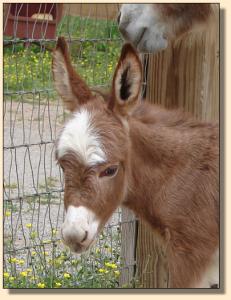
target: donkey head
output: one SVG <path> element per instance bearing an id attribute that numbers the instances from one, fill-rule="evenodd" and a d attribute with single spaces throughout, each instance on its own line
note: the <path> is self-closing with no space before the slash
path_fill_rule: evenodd
<path id="1" fill-rule="evenodd" d="M 123 47 L 119 61 L 114 74 L 112 89 L 107 101 L 103 101 L 101 97 L 94 95 L 86 84 L 75 71 L 71 63 L 66 42 L 62 37 L 58 39 L 57 46 L 53 53 L 53 75 L 55 88 L 63 100 L 64 104 L 73 114 L 64 126 L 56 143 L 56 158 L 64 173 L 65 182 L 64 203 L 66 215 L 61 229 L 63 241 L 75 252 L 81 252 L 88 249 L 94 242 L 98 233 L 115 210 L 123 201 L 126 195 L 128 170 L 129 150 L 129 131 L 128 120 L 131 112 L 140 100 L 141 80 L 141 63 L 134 49 L 128 43 Z"/>

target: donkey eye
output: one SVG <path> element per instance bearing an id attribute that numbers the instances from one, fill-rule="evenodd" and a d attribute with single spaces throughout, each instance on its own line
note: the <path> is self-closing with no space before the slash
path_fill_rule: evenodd
<path id="1" fill-rule="evenodd" d="M 111 166 L 105 169 L 105 170 L 100 173 L 99 177 L 104 177 L 106 176 L 111 177 L 116 174 L 117 170 L 118 170 L 118 166 Z"/>

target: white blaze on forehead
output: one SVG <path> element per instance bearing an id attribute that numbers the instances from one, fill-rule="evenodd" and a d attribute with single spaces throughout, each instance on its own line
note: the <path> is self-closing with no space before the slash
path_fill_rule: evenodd
<path id="1" fill-rule="evenodd" d="M 60 137 L 57 148 L 58 158 L 59 158 L 66 154 L 70 150 L 75 152 L 79 155 L 83 162 L 89 165 L 92 165 L 97 163 L 101 163 L 106 161 L 106 156 L 102 148 L 100 141 L 100 137 L 96 130 L 92 124 L 90 112 L 85 109 L 83 109 L 75 113 L 73 118 L 66 124 L 64 129 Z"/>
<path id="2" fill-rule="evenodd" d="M 64 238 L 64 239 L 69 237 L 67 236 L 75 237 L 77 241 L 82 242 L 80 241 L 84 238 L 86 231 L 87 233 L 87 241 L 94 239 L 97 233 L 100 222 L 94 212 L 87 208 L 83 206 L 77 207 L 70 205 L 67 210 L 65 218 L 65 220 L 62 226 L 62 230 Z"/>

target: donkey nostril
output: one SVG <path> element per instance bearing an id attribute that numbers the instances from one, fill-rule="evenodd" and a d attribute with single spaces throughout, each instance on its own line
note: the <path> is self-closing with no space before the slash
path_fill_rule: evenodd
<path id="1" fill-rule="evenodd" d="M 84 237 L 81 242 L 82 243 L 87 239 L 88 233 L 86 230 L 85 233 Z"/>

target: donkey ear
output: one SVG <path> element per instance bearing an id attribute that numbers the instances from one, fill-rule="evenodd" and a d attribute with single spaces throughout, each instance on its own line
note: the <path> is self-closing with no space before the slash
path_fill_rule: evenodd
<path id="1" fill-rule="evenodd" d="M 129 44 L 125 44 L 122 49 L 120 58 L 114 74 L 112 90 L 112 97 L 109 106 L 112 110 L 115 106 L 115 110 L 124 115 L 129 114 L 139 99 L 140 95 L 142 79 L 142 68 L 140 60 L 134 48 Z"/>
<path id="2" fill-rule="evenodd" d="M 59 37 L 58 39 L 56 48 L 53 52 L 53 56 L 52 67 L 54 83 L 56 89 L 62 98 L 67 108 L 71 111 L 75 111 L 78 106 L 88 101 L 92 96 L 91 92 L 86 84 L 75 71 L 71 63 L 69 54 L 68 53 L 68 47 L 66 42 L 63 37 Z"/>

